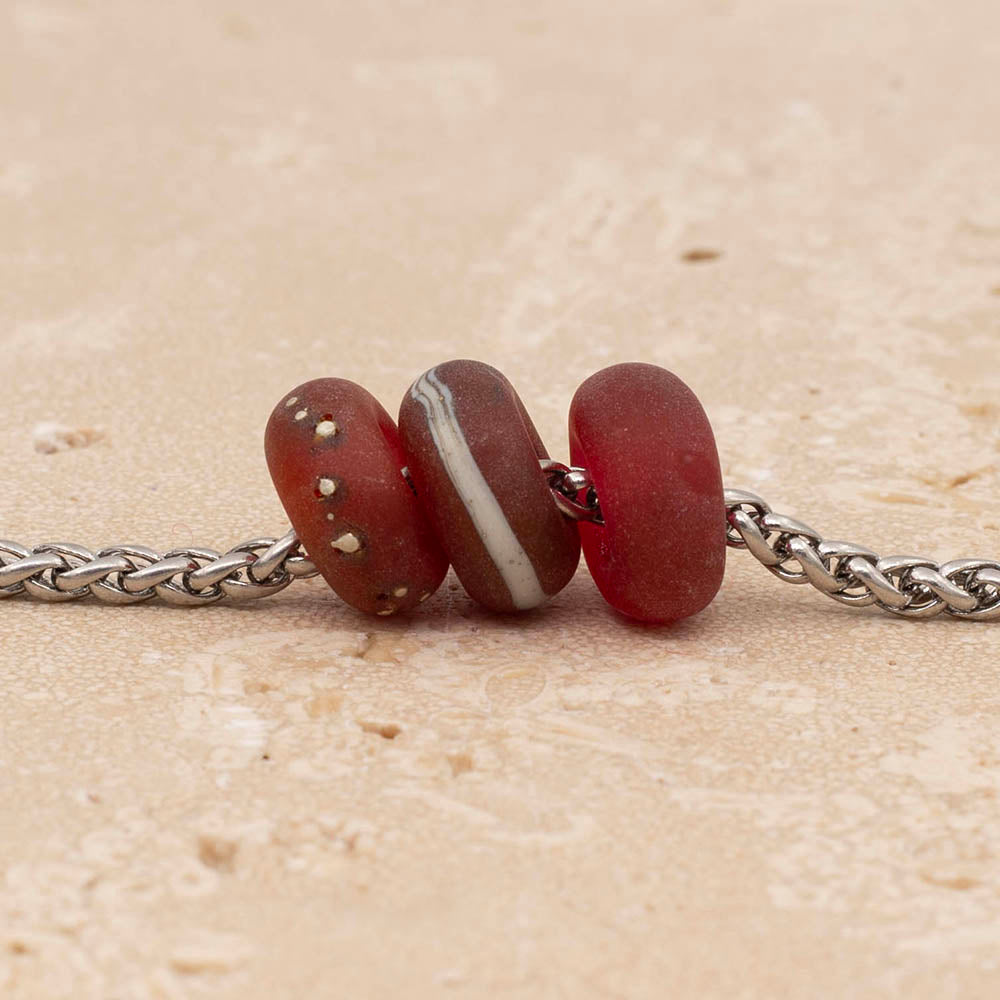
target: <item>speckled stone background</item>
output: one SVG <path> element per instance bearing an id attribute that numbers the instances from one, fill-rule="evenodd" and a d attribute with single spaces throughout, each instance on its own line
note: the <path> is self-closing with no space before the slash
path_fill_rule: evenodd
<path id="1" fill-rule="evenodd" d="M 262 460 L 262 428 L 273 402 L 302 379 L 335 374 L 364 382 L 391 409 L 418 372 L 445 357 L 475 356 L 509 373 L 555 454 L 566 456 L 565 412 L 574 387 L 596 367 L 631 358 L 670 366 L 697 390 L 716 426 L 727 484 L 758 489 L 780 510 L 884 552 L 1000 556 L 1000 10 L 989 0 L 692 0 L 526 4 L 83 2 L 0 3 L 0 535 L 19 541 L 224 546 L 286 528 Z M 23 998 L 367 997 L 564 998 L 994 997 L 1000 994 L 1000 625 L 897 621 L 779 583 L 744 553 L 732 553 L 725 588 L 707 612 L 675 629 L 641 630 L 607 612 L 584 571 L 548 608 L 517 621 L 486 617 L 449 585 L 412 621 L 364 620 L 312 580 L 258 606 L 183 610 L 0 602 L 0 995 Z"/>

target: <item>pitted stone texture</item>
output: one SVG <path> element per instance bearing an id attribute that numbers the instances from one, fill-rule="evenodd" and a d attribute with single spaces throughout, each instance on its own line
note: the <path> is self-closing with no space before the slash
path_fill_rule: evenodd
<path id="1" fill-rule="evenodd" d="M 361 386 L 339 378 L 322 378 L 302 384 L 277 403 L 268 423 L 264 441 L 268 467 L 285 510 L 309 555 L 329 585 L 344 601 L 361 611 L 385 616 L 412 608 L 437 590 L 447 570 L 447 561 L 402 471 L 406 463 L 395 424 L 377 400 Z"/>
<path id="2" fill-rule="evenodd" d="M 651 623 L 671 623 L 699 612 L 712 600 L 721 585 L 725 564 L 725 515 L 721 472 L 714 436 L 702 406 L 689 388 L 672 373 L 651 364 L 627 363 L 606 368 L 587 379 L 576 392 L 570 410 L 570 442 L 572 463 L 589 469 L 601 503 L 605 525 L 581 524 L 585 557 L 597 585 L 610 604 L 625 615 Z"/>
<path id="3" fill-rule="evenodd" d="M 580 542 L 576 526 L 564 518 L 555 505 L 538 460 L 549 456 L 515 389 L 500 372 L 478 361 L 458 360 L 439 365 L 422 375 L 406 394 L 400 408 L 399 427 L 417 492 L 456 572 L 469 595 L 489 609 L 507 613 L 536 607 L 569 583 L 579 561 Z"/>

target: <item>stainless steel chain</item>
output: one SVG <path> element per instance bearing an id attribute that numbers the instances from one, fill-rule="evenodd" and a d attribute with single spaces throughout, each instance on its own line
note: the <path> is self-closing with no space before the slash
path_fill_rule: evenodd
<path id="1" fill-rule="evenodd" d="M 788 583 L 809 584 L 836 601 L 858 608 L 872 605 L 907 618 L 926 619 L 945 612 L 957 618 L 982 621 L 1000 618 L 1000 562 L 986 559 L 962 559 L 941 563 L 917 556 L 880 556 L 870 549 L 851 543 L 825 539 L 814 529 L 793 518 L 775 513 L 761 497 L 743 490 L 726 490 L 727 542 L 733 548 L 745 548 L 774 575 Z"/>
<path id="2" fill-rule="evenodd" d="M 95 552 L 74 543 L 50 543 L 29 548 L 14 542 L 0 540 L 0 598 L 22 594 L 45 602 L 61 602 L 91 596 L 111 604 L 133 604 L 157 597 L 175 606 L 202 606 L 227 597 L 244 600 L 271 596 L 295 581 L 318 575 L 293 531 L 280 538 L 253 538 L 223 553 L 207 548 L 178 548 L 162 554 L 139 545 L 115 545 Z M 864 546 L 827 539 L 803 522 L 774 512 L 762 498 L 745 490 L 725 490 L 726 542 L 731 548 L 746 549 L 772 573 L 784 582 L 811 585 L 838 602 L 855 607 L 875 606 L 902 617 L 925 619 L 946 612 L 955 617 L 980 621 L 1000 618 L 1000 560 L 965 559 L 942 563 L 916 556 L 881 556 Z M 570 518 L 603 524 L 599 498 L 586 470 L 545 459 L 542 463 L 557 506 Z"/>
<path id="3" fill-rule="evenodd" d="M 51 543 L 28 548 L 14 542 L 0 540 L 0 598 L 21 594 L 48 602 L 60 602 L 92 596 L 108 604 L 134 604 L 157 597 L 175 606 L 198 606 L 214 603 L 224 597 L 251 599 L 270 596 L 284 589 L 294 580 L 316 576 L 317 570 L 303 553 L 294 531 L 278 539 L 268 537 L 251 539 L 223 553 L 207 548 L 178 548 L 162 554 L 141 545 L 115 545 L 95 552 L 72 543 Z"/>

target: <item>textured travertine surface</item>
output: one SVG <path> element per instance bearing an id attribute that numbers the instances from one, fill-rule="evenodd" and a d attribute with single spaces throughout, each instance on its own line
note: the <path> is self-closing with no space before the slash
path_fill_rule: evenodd
<path id="1" fill-rule="evenodd" d="M 391 411 L 418 372 L 450 356 L 474 356 L 507 372 L 558 456 L 572 389 L 597 367 L 632 358 L 669 366 L 697 390 L 716 429 L 728 485 L 749 487 L 835 537 L 933 556 L 999 555 L 1000 359 L 1000 11 L 987 0 L 801 3 L 776 0 L 603 4 L 68 3 L 19 1 L 0 6 L 0 456 L 0 535 L 19 541 L 225 545 L 285 526 L 261 456 L 264 420 L 283 392 L 306 379 L 331 374 L 365 383 Z M 736 552 L 719 599 L 701 616 L 666 631 L 628 626 L 607 611 L 584 572 L 548 607 L 519 620 L 488 617 L 448 586 L 411 622 L 360 618 L 314 580 L 257 606 L 182 610 L 0 602 L 0 993 L 6 997 L 995 997 L 1000 987 L 999 625 L 914 624 L 842 608 L 808 589 L 786 587 Z"/>

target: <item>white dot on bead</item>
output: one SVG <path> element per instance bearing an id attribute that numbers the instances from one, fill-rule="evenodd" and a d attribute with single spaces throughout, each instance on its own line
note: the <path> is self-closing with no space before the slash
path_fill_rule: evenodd
<path id="1" fill-rule="evenodd" d="M 423 592 L 419 598 L 419 603 L 423 603 L 430 598 L 431 594 L 430 592 Z"/>
<path id="2" fill-rule="evenodd" d="M 304 409 L 297 411 L 294 417 L 295 421 L 300 421 L 304 419 L 308 415 L 308 411 Z"/>
<path id="3" fill-rule="evenodd" d="M 317 483 L 317 488 L 320 494 L 325 497 L 329 497 L 335 493 L 337 487 L 336 482 L 332 479 L 323 477 L 319 479 Z"/>
<path id="4" fill-rule="evenodd" d="M 357 536 L 350 531 L 339 536 L 331 541 L 331 547 L 346 554 L 352 554 L 357 552 L 361 547 L 361 543 Z"/>
<path id="5" fill-rule="evenodd" d="M 296 404 L 298 400 L 298 396 L 290 396 L 286 401 L 285 406 L 289 408 Z"/>
<path id="6" fill-rule="evenodd" d="M 327 515 L 327 519 L 331 521 L 335 520 L 336 515 L 332 513 L 328 513 Z"/>
<path id="7" fill-rule="evenodd" d="M 316 425 L 315 432 L 318 437 L 329 437 L 338 433 L 339 429 L 338 425 L 333 420 L 323 420 Z"/>
<path id="8" fill-rule="evenodd" d="M 382 616 L 388 616 L 394 614 L 396 610 L 397 610 L 395 606 L 390 606 L 390 607 L 376 611 L 377 615 Z"/>
<path id="9" fill-rule="evenodd" d="M 400 598 L 405 597 L 408 592 L 408 587 L 404 586 L 399 586 L 393 590 L 393 596 Z"/>

